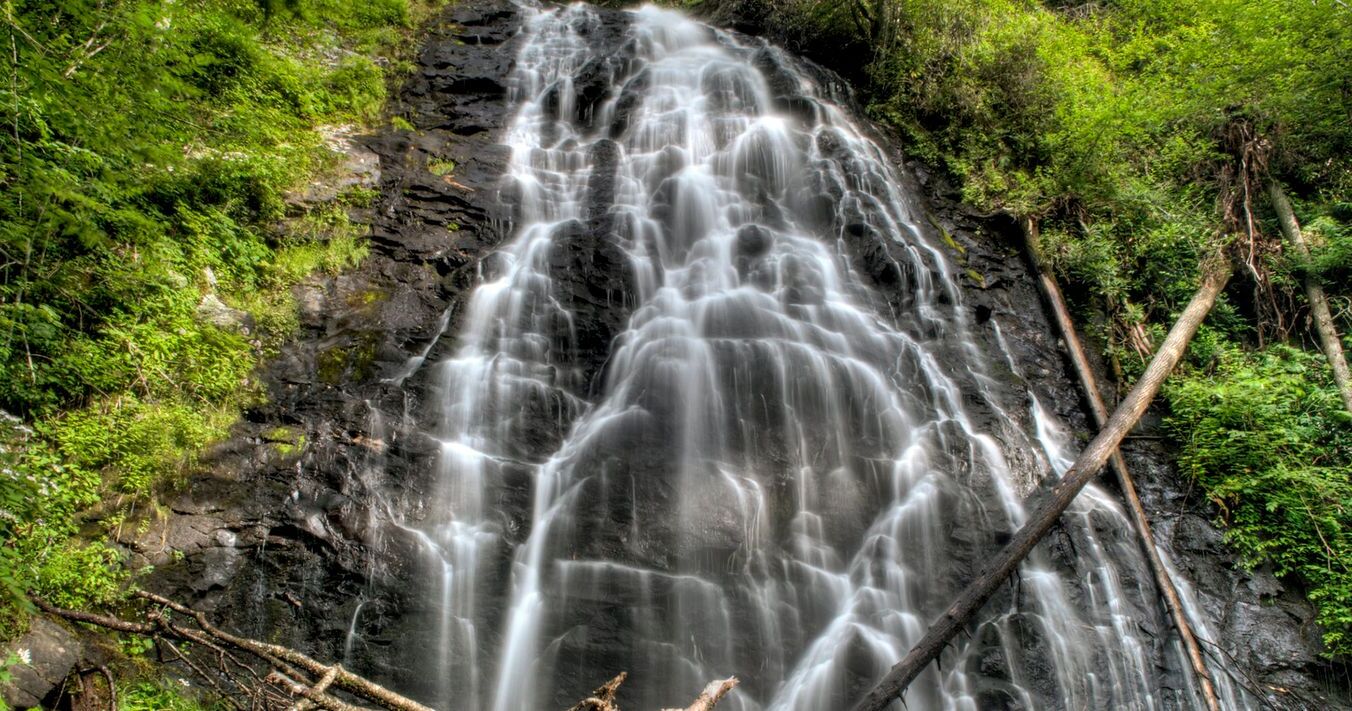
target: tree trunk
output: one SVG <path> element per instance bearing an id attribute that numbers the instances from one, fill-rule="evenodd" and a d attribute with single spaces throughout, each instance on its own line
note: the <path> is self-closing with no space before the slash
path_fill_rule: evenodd
<path id="1" fill-rule="evenodd" d="M 1331 367 L 1336 385 L 1347 410 L 1352 413 L 1352 377 L 1323 289 L 1313 277 L 1307 275 L 1303 281 L 1305 290 L 1322 348 Z M 1290 204 L 1282 188 L 1275 181 L 1268 184 L 1269 195 L 1279 219 L 1282 231 L 1301 259 L 1309 261 L 1310 251 Z"/>
<path id="2" fill-rule="evenodd" d="M 148 591 L 137 591 L 135 595 L 153 606 L 143 611 L 145 622 L 57 607 L 34 597 L 35 606 L 52 615 L 121 632 L 147 636 L 176 655 L 174 659 L 161 661 L 184 663 L 219 695 L 222 702 L 238 710 L 286 708 L 290 711 L 308 711 L 316 707 L 330 711 L 373 711 L 367 707 L 351 704 L 329 693 L 331 686 L 392 711 L 434 711 L 420 703 L 348 671 L 338 664 L 323 664 L 294 649 L 231 634 L 213 626 L 201 612 Z M 620 711 L 616 703 L 616 693 L 628 674 L 622 672 L 568 711 Z M 709 711 L 740 682 L 734 677 L 710 682 L 694 702 L 681 711 Z M 216 661 L 204 667 L 193 661 L 194 654 L 181 652 L 172 640 L 197 645 L 196 652 Z M 265 676 L 234 655 L 243 651 L 272 668 Z M 234 696 L 227 694 L 217 679 L 237 689 Z M 168 610 L 184 616 L 185 623 L 170 618 Z M 112 678 L 106 667 L 99 667 L 104 671 L 112 688 Z"/>
<path id="3" fill-rule="evenodd" d="M 1008 545 L 988 562 L 973 582 L 931 626 L 924 636 L 861 702 L 857 711 L 881 711 L 903 695 L 908 686 L 963 628 L 1053 526 L 1075 497 L 1094 477 L 1150 404 L 1165 379 L 1181 359 L 1189 342 L 1213 306 L 1230 274 L 1228 261 L 1214 266 L 1205 266 L 1202 285 L 1160 346 L 1144 373 L 1099 433 L 1088 445 L 1051 491 L 1049 498 L 1014 536 Z"/>
<path id="4" fill-rule="evenodd" d="M 735 676 L 726 679 L 710 682 L 693 703 L 688 706 L 683 710 L 675 709 L 669 709 L 665 711 L 711 711 L 722 698 L 738 685 L 739 681 Z"/>
<path id="5" fill-rule="evenodd" d="M 1184 646 L 1208 711 L 1220 711 L 1219 703 L 1199 645 L 1185 614 L 1178 593 L 1158 551 L 1148 519 L 1120 449 L 1114 448 L 1109 457 L 1109 462 L 1128 508 L 1155 580 Z M 1101 430 L 1106 426 L 1109 416 L 1095 377 L 1070 315 L 1062 293 L 1051 272 L 1041 260 L 1036 241 L 1036 226 L 1030 218 L 1022 223 L 1026 251 L 1044 296 L 1054 316 L 1097 427 Z"/>

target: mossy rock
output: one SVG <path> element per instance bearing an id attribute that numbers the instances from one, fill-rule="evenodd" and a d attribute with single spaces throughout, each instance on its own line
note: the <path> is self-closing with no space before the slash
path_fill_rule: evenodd
<path id="1" fill-rule="evenodd" d="M 323 383 L 336 386 L 345 382 L 366 380 L 373 376 L 378 337 L 376 333 L 367 333 L 356 338 L 355 342 L 340 343 L 330 347 L 319 354 L 317 361 L 317 378 Z"/>
<path id="2" fill-rule="evenodd" d="M 369 287 L 349 294 L 345 297 L 344 301 L 349 308 L 358 309 L 368 307 L 384 301 L 389 298 L 389 293 L 384 289 L 377 287 Z"/>
<path id="3" fill-rule="evenodd" d="M 275 452 L 284 458 L 289 458 L 297 455 L 304 450 L 307 440 L 305 433 L 296 427 L 278 426 L 269 430 L 262 435 L 263 441 Z"/>
<path id="4" fill-rule="evenodd" d="M 442 158 L 435 158 L 428 161 L 427 168 L 430 173 L 439 177 L 445 177 L 451 175 L 457 167 L 456 161 Z"/>

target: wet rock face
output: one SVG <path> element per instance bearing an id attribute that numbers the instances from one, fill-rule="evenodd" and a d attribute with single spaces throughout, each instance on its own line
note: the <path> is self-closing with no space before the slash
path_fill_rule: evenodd
<path id="1" fill-rule="evenodd" d="M 436 420 L 443 394 L 432 364 L 449 354 L 472 288 L 500 268 L 489 256 L 510 234 L 518 196 L 502 187 L 509 151 L 498 142 L 511 115 L 509 77 L 518 42 L 516 9 L 508 0 L 459 3 L 430 26 L 417 70 L 399 94 L 396 110 L 416 127 L 364 139 L 361 149 L 379 157 L 378 170 L 361 160 L 365 176 L 379 174 L 381 197 L 376 209 L 353 216 L 371 226 L 372 256 L 352 273 L 298 287 L 304 332 L 265 372 L 270 401 L 248 413 L 233 437 L 210 453 L 210 469 L 171 505 L 172 515 L 145 535 L 125 542 L 138 563 L 158 566 L 149 586 L 208 610 L 229 629 L 307 650 L 417 697 L 431 698 L 438 681 L 406 662 L 412 649 L 429 661 L 437 644 L 423 554 L 394 516 L 431 517 L 438 441 L 420 431 Z M 1202 503 L 1189 499 L 1160 448 L 1142 439 L 1128 449 L 1165 544 L 1195 583 L 1201 605 L 1218 621 L 1217 637 L 1265 685 L 1293 689 L 1301 699 L 1325 699 L 1309 606 L 1266 574 L 1244 572 L 1227 552 Z M 1006 226 L 969 214 L 922 166 L 912 165 L 904 180 L 926 195 L 935 238 L 952 248 L 973 330 L 986 353 L 1008 350 L 1044 404 L 1081 433 L 1087 420 L 1031 280 Z M 634 287 L 620 246 L 627 235 L 605 209 L 615 176 L 613 148 L 601 141 L 594 150 L 593 206 L 582 220 L 558 224 L 550 257 L 562 304 L 578 315 L 570 341 L 576 372 L 560 374 L 560 388 L 583 399 L 604 383 L 607 356 L 629 316 Z M 905 272 L 890 241 L 864 216 L 839 218 L 823 208 L 822 217 L 848 246 L 856 270 L 882 294 L 894 315 L 911 313 L 913 284 L 936 276 Z M 619 475 L 592 483 L 599 528 L 623 528 L 634 517 L 660 521 L 673 494 L 660 483 Z M 580 628 L 567 643 L 596 674 L 577 683 L 587 689 L 628 664 L 612 651 L 632 644 L 630 630 L 599 624 Z M 597 117 L 596 104 L 609 90 L 624 33 L 618 19 L 588 29 L 595 44 L 616 49 L 588 70 L 573 111 L 582 124 Z M 950 588 L 965 582 L 1008 533 L 971 526 L 950 531 L 954 560 L 941 584 Z M 499 500 L 486 503 L 500 513 L 506 538 L 520 542 L 529 528 L 531 475 L 522 467 L 508 467 Z M 543 400 L 523 408 L 526 427 L 517 443 L 522 458 L 555 448 L 562 427 L 559 406 Z M 990 650 L 977 660 L 984 680 L 976 693 L 982 708 L 1020 708 L 1021 700 L 1008 680 L 1010 660 Z M 634 472 L 659 470 L 664 445 L 639 435 L 606 445 L 625 456 Z M 737 238 L 738 269 L 752 275 L 773 244 L 770 232 L 748 227 Z M 778 109 L 790 114 L 816 109 L 796 98 L 773 52 L 755 58 L 772 79 Z M 660 532 L 623 550 L 590 551 L 661 567 L 671 551 Z M 641 71 L 629 79 L 612 113 L 611 136 L 624 133 L 633 101 L 648 81 Z M 1152 653 L 1162 667 L 1175 664 L 1163 651 L 1166 634 L 1146 611 L 1140 618 L 1158 639 Z M 1062 530 L 1050 540 L 1054 558 L 1073 560 L 1078 542 Z M 1036 659 L 1046 640 L 1026 624 L 1022 663 Z M 638 486 L 651 487 L 640 509 L 607 509 L 607 502 L 631 502 Z M 848 88 L 820 69 L 835 99 L 848 103 Z M 1182 689 L 1182 670 L 1169 668 L 1161 678 Z M 829 200 L 840 188 L 823 182 L 811 191 Z M 999 422 L 977 422 L 984 431 L 999 431 Z M 1006 605 L 1013 593 L 1005 589 L 994 604 Z M 710 539 L 710 550 L 733 544 Z"/>
<path id="2" fill-rule="evenodd" d="M 1246 677 L 1240 683 L 1261 689 L 1266 699 L 1276 708 L 1352 708 L 1345 670 L 1320 659 L 1322 631 L 1314 620 L 1314 609 L 1298 588 L 1278 580 L 1267 566 L 1247 570 L 1213 524 L 1211 507 L 1191 496 L 1190 490 L 1169 465 L 1169 453 L 1161 440 L 1143 439 L 1129 441 L 1123 451 L 1133 469 L 1143 501 L 1153 522 L 1157 541 L 1171 556 L 1200 606 L 1213 622 L 1210 630 L 1198 631 L 1198 636 L 1220 646 Z M 1203 640 L 1203 650 L 1213 647 Z"/>

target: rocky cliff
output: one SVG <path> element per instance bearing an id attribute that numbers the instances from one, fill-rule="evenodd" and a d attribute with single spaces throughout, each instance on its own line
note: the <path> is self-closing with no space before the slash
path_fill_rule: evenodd
<path id="1" fill-rule="evenodd" d="M 303 334 L 265 372 L 268 396 L 209 457 L 209 466 L 146 534 L 124 542 L 136 561 L 157 566 L 148 587 L 193 603 L 241 633 L 305 649 L 415 696 L 430 694 L 434 681 L 409 660 L 431 648 L 433 631 L 421 624 L 429 598 L 413 533 L 399 526 L 400 515 L 431 500 L 434 472 L 426 464 L 437 444 L 415 426 L 430 419 L 437 385 L 428 365 L 448 354 L 468 296 L 513 225 L 513 196 L 499 191 L 508 156 L 499 139 L 509 117 L 508 80 L 518 40 L 516 7 L 503 0 L 458 3 L 428 28 L 418 66 L 391 108 L 414 127 L 363 138 L 350 151 L 360 159 L 378 158 L 380 200 L 353 217 L 371 226 L 372 254 L 358 270 L 301 288 Z M 1328 708 L 1343 702 L 1345 686 L 1317 656 L 1319 634 L 1306 601 L 1264 571 L 1246 571 L 1227 550 L 1206 502 L 1197 500 L 1169 465 L 1167 446 L 1146 428 L 1126 448 L 1159 534 L 1200 604 L 1214 620 L 1214 649 L 1241 672 L 1237 682 L 1284 708 Z M 1087 419 L 1027 270 L 1005 225 L 969 213 L 937 177 L 891 150 L 915 189 L 924 194 L 935 237 L 946 241 L 965 276 L 962 287 L 981 346 L 989 353 L 1005 353 L 1059 417 L 1087 433 Z M 562 252 L 563 298 L 585 316 L 578 343 L 587 383 L 600 371 L 625 312 L 608 306 L 607 295 L 627 290 L 619 256 L 584 246 Z M 849 239 L 858 265 L 896 306 L 904 308 L 906 293 L 888 293 L 888 244 L 863 230 Z M 1060 533 L 1050 543 L 1055 556 L 1074 556 L 1072 539 Z M 595 41 L 616 42 L 615 29 L 602 25 Z M 598 683 L 620 669 L 596 669 L 592 681 Z M 1171 669 L 1165 677 L 1183 685 L 1182 670 Z M 1152 629 L 1162 646 L 1169 630 Z M 508 521 L 507 530 L 518 530 L 529 522 Z M 583 86 L 581 96 L 605 90 Z"/>

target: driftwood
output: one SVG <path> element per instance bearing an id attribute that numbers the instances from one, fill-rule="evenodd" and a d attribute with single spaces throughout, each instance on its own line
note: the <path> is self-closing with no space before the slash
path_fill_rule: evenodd
<path id="1" fill-rule="evenodd" d="M 1352 374 L 1343 351 L 1340 339 L 1322 287 L 1316 279 L 1306 274 L 1303 283 L 1312 316 L 1322 348 L 1333 372 L 1334 380 L 1346 409 L 1352 413 Z M 1269 197 L 1278 216 L 1282 231 L 1288 241 L 1301 259 L 1308 262 L 1310 258 L 1310 250 L 1289 201 L 1281 187 L 1273 181 L 1268 186 Z"/>
<path id="2" fill-rule="evenodd" d="M 627 673 L 621 673 L 602 686 L 597 688 L 587 697 L 567 711 L 621 711 L 615 699 L 619 687 L 627 677 Z M 683 709 L 666 709 L 662 711 L 710 711 L 728 693 L 739 684 L 739 680 L 733 676 L 727 679 L 710 682 L 693 703 Z"/>
<path id="3" fill-rule="evenodd" d="M 1125 501 L 1159 590 L 1182 641 L 1208 711 L 1221 711 L 1211 676 L 1205 664 L 1202 651 L 1184 611 L 1179 595 L 1158 551 L 1149 521 L 1124 458 L 1119 449 L 1114 448 L 1109 457 L 1109 463 Z M 1038 250 L 1035 222 L 1026 218 L 1022 225 L 1026 252 L 1041 289 L 1064 341 L 1082 390 L 1090 407 L 1096 425 L 1100 430 L 1108 423 L 1108 414 L 1098 383 L 1079 338 L 1062 293 L 1053 275 L 1042 260 Z"/>
<path id="4" fill-rule="evenodd" d="M 602 686 L 597 688 L 587 697 L 572 707 L 567 711 L 618 711 L 615 698 L 619 687 L 627 677 L 627 673 L 622 672 Z"/>
<path id="5" fill-rule="evenodd" d="M 735 676 L 727 679 L 710 682 L 693 703 L 684 709 L 684 711 L 709 711 L 728 693 L 740 682 Z M 673 708 L 664 711 L 681 711 Z"/>
<path id="6" fill-rule="evenodd" d="M 338 666 L 321 663 L 292 648 L 234 635 L 212 625 L 202 612 L 147 591 L 138 591 L 135 595 L 147 604 L 142 621 L 62 608 L 36 598 L 32 602 L 43 611 L 65 619 L 116 631 L 150 637 L 160 651 L 168 651 L 173 657 L 163 661 L 183 663 L 229 705 L 237 710 L 250 709 L 305 711 L 316 708 L 331 711 L 370 711 L 370 707 L 354 704 L 335 695 L 331 690 L 339 690 L 390 711 L 434 711 L 428 707 Z M 619 687 L 628 675 L 622 672 L 568 711 L 620 711 L 614 700 Z M 710 683 L 685 711 L 708 711 L 739 683 L 735 677 Z M 194 654 L 186 654 L 175 644 L 187 642 L 198 646 Z M 269 670 L 260 675 L 262 666 Z"/>
<path id="7" fill-rule="evenodd" d="M 300 711 L 317 707 L 337 711 L 354 711 L 367 708 L 346 702 L 329 692 L 331 685 L 390 711 L 433 711 L 428 707 L 345 670 L 340 665 L 325 665 L 293 649 L 230 634 L 212 625 L 203 613 L 149 592 L 141 591 L 136 595 L 148 604 L 143 612 L 144 622 L 61 608 L 39 599 L 33 601 L 42 610 L 63 618 L 126 633 L 140 634 L 151 638 L 158 649 L 168 650 L 176 661 L 182 662 L 234 708 L 293 709 Z M 188 642 L 198 647 L 193 655 L 184 654 L 175 643 Z M 260 676 L 258 668 L 266 666 L 272 671 Z"/>
<path id="8" fill-rule="evenodd" d="M 962 630 L 1054 525 L 1076 496 L 1097 474 L 1131 428 L 1138 422 L 1166 378 L 1181 359 L 1190 340 L 1215 303 L 1231 273 L 1228 261 L 1205 266 L 1202 284 L 1159 348 L 1144 373 L 1104 426 L 1052 489 L 1048 498 L 1002 550 L 991 559 L 969 586 L 931 626 L 923 637 L 899 663 L 895 665 L 857 707 L 859 711 L 882 711 L 902 696 L 909 685 L 931 661 L 937 659 L 949 642 Z"/>

